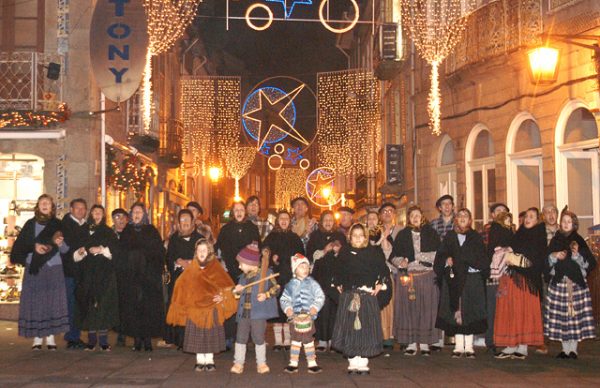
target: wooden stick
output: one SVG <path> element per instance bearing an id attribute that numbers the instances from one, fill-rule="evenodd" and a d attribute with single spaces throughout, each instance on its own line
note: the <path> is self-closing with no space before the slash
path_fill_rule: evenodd
<path id="1" fill-rule="evenodd" d="M 280 275 L 279 273 L 275 273 L 275 274 L 270 275 L 262 279 L 255 281 L 243 286 L 243 289 L 245 289 L 253 286 L 259 283 L 275 278 L 279 276 Z"/>

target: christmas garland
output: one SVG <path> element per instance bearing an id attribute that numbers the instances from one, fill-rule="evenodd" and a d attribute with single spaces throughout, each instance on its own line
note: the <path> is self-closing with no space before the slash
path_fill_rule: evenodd
<path id="1" fill-rule="evenodd" d="M 5 111 L 0 111 L 0 129 L 7 128 L 11 128 L 15 129 L 19 128 L 47 128 L 56 125 L 69 119 L 71 113 L 66 103 L 61 103 L 58 107 L 58 111 L 37 111 L 27 110 Z"/>
<path id="2" fill-rule="evenodd" d="M 147 186 L 151 183 L 154 172 L 150 166 L 142 162 L 139 158 L 134 155 L 125 155 L 120 162 L 118 161 L 115 148 L 109 147 L 106 154 L 106 165 L 107 163 L 106 176 L 107 184 L 119 191 L 125 191 L 132 189 L 136 199 L 139 199 L 144 193 Z"/>

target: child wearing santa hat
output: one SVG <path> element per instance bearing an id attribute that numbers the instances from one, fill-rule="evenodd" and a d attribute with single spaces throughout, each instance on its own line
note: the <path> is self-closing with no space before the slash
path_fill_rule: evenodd
<path id="1" fill-rule="evenodd" d="M 302 347 L 304 347 L 308 365 L 308 373 L 319 373 L 323 370 L 317 365 L 314 341 L 315 328 L 313 322 L 316 318 L 319 311 L 324 306 L 325 296 L 318 282 L 309 276 L 310 266 L 308 259 L 299 253 L 292 257 L 291 265 L 294 278 L 288 282 L 280 298 L 280 306 L 290 320 L 291 345 L 290 356 L 290 362 L 284 371 L 288 373 L 296 373 L 298 369 L 299 358 Z"/>

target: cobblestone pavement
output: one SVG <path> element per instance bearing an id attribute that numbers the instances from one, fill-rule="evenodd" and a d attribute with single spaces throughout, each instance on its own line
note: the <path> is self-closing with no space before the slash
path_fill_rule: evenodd
<path id="1" fill-rule="evenodd" d="M 527 386 L 600 387 L 600 341 L 587 341 L 581 346 L 579 360 L 558 360 L 554 358 L 560 349 L 553 343 L 547 356 L 531 354 L 527 360 L 496 360 L 483 349 L 477 349 L 477 358 L 473 360 L 451 358 L 449 348 L 428 358 L 419 356 L 407 357 L 396 349 L 388 356 L 381 356 L 371 360 L 371 376 L 348 376 L 345 369 L 348 363 L 337 353 L 318 354 L 318 361 L 325 371 L 317 375 L 306 374 L 306 365 L 301 363 L 300 373 L 291 376 L 283 372 L 288 356 L 286 352 L 268 352 L 268 361 L 272 372 L 267 375 L 257 375 L 252 347 L 249 346 L 245 374 L 233 376 L 229 371 L 233 356 L 231 352 L 221 354 L 216 357 L 217 372 L 194 372 L 195 357 L 172 349 L 156 349 L 151 353 L 135 353 L 128 348 L 116 347 L 109 353 L 66 350 L 63 342 L 59 341 L 59 351 L 30 351 L 31 341 L 17 337 L 17 328 L 14 322 L 0 321 L 0 387 L 127 387 L 131 386 L 162 387 L 226 387 L 313 387 L 317 386 L 340 387 L 453 387 Z"/>

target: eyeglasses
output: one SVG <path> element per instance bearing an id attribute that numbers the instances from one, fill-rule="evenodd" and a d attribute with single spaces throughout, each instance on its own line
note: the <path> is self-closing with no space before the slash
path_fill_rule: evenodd
<path id="1" fill-rule="evenodd" d="M 381 213 L 389 213 L 387 214 L 392 213 L 395 211 L 392 209 L 385 209 L 381 211 L 383 212 Z"/>

